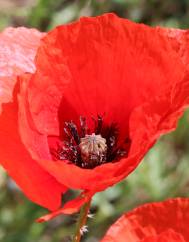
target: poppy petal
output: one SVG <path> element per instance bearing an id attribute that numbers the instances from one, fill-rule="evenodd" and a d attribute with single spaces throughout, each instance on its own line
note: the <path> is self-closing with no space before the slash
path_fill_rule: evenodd
<path id="1" fill-rule="evenodd" d="M 3 104 L 2 113 L 0 116 L 0 137 L 1 135 L 0 144 L 0 164 L 6 169 L 9 174 L 16 182 L 28 197 L 33 201 L 51 210 L 54 210 L 60 207 L 61 203 L 61 196 L 67 189 L 66 187 L 60 184 L 49 174 L 43 169 L 40 166 L 35 160 L 33 160 L 23 144 L 21 142 L 19 133 L 18 122 L 18 108 L 16 103 L 11 103 L 7 104 Z"/>
<path id="2" fill-rule="evenodd" d="M 17 28 L 11 28 L 11 27 L 4 30 L 0 35 L 0 107 L 1 103 L 5 103 L 12 99 L 12 94 L 13 88 L 16 82 L 16 76 L 25 72 L 34 72 L 35 68 L 34 62 L 34 58 L 41 39 L 45 34 L 38 31 L 34 29 L 28 29 L 23 27 Z M 1 111 L 1 106 L 0 109 Z"/>
<path id="3" fill-rule="evenodd" d="M 176 233 L 172 230 L 166 230 L 168 231 L 164 232 L 157 236 L 150 236 L 142 240 L 141 242 L 186 242 L 183 237 L 183 236 L 177 233 Z M 120 240 L 119 242 L 121 242 Z"/>
<path id="4" fill-rule="evenodd" d="M 84 116 L 90 120 L 91 116 L 104 115 L 106 122 L 116 122 L 119 126 L 121 135 L 128 131 L 129 116 L 133 108 L 148 100 L 152 97 L 161 94 L 167 88 L 183 77 L 183 66 L 176 53 L 172 49 L 169 42 L 166 37 L 161 36 L 157 30 L 141 24 L 137 24 L 124 19 L 119 18 L 113 14 L 105 14 L 105 15 L 93 18 L 81 18 L 80 21 L 68 25 L 60 26 L 46 35 L 38 52 L 36 60 L 37 72 L 33 77 L 28 87 L 30 91 L 28 98 L 33 119 L 40 132 L 50 135 L 59 135 L 59 125 L 65 121 L 72 120 L 77 123 L 80 115 Z M 57 113 L 60 112 L 60 122 L 52 122 L 52 120 L 57 120 Z M 83 44 L 86 48 L 83 52 Z M 44 125 L 44 118 L 46 121 Z"/>
<path id="5" fill-rule="evenodd" d="M 61 204 L 61 196 L 67 189 L 66 187 L 58 183 L 53 177 L 40 167 L 38 163 L 34 160 L 33 160 L 20 139 L 18 120 L 18 114 L 19 114 L 17 102 L 15 97 L 18 91 L 18 87 L 15 87 L 16 80 L 16 76 L 25 72 L 35 72 L 34 58 L 41 39 L 41 37 L 45 35 L 34 29 L 18 28 L 9 28 L 0 34 L 0 103 L 2 112 L 0 116 L 0 162 L 17 183 L 31 200 L 51 210 L 57 209 Z M 15 93 L 13 101 L 13 88 Z"/>
<path id="6" fill-rule="evenodd" d="M 43 216 L 36 220 L 39 222 L 39 223 L 48 221 L 59 215 L 64 214 L 72 214 L 78 212 L 82 206 L 86 203 L 92 198 L 93 194 L 91 193 L 83 192 L 75 199 L 68 202 L 60 209 L 49 214 Z"/>
<path id="7" fill-rule="evenodd" d="M 156 27 L 157 29 L 160 33 L 168 38 L 169 41 L 170 39 L 170 43 L 173 49 L 177 50 L 176 51 L 180 56 L 184 64 L 188 66 L 186 67 L 189 67 L 189 51 L 188 47 L 189 37 L 189 32 L 188 30 L 184 30 L 171 28 L 166 28 Z"/>
<path id="8" fill-rule="evenodd" d="M 127 240 L 129 242 L 147 242 L 151 241 L 156 242 L 161 242 L 168 241 L 172 242 L 177 241 L 181 242 L 188 241 L 189 237 L 189 232 L 188 228 L 189 220 L 189 199 L 185 198 L 178 198 L 176 199 L 171 199 L 164 202 L 152 203 L 147 204 L 135 209 L 131 212 L 125 214 L 120 218 L 118 219 L 116 223 L 112 225 L 105 236 L 102 240 L 102 242 L 117 242 L 115 241 L 123 242 Z"/>

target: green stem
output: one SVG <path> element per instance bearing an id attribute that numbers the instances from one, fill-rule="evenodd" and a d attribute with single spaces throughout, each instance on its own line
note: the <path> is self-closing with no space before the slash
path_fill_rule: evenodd
<path id="1" fill-rule="evenodd" d="M 73 239 L 72 242 L 80 242 L 82 234 L 81 231 L 83 227 L 83 225 L 84 227 L 87 221 L 87 216 L 90 208 L 91 200 L 90 200 L 86 203 L 85 203 L 83 207 L 82 207 L 80 212 L 78 221 L 75 234 Z"/>

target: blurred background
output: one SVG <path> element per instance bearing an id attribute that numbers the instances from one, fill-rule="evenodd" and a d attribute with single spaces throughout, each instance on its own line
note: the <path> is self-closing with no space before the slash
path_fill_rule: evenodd
<path id="1" fill-rule="evenodd" d="M 89 233 L 83 237 L 83 241 L 88 242 L 97 242 L 102 237 L 109 226 L 124 212 L 146 202 L 163 200 L 170 197 L 181 196 L 189 196 L 189 112 L 187 111 L 180 121 L 176 131 L 161 138 L 155 146 L 150 151 L 141 164 L 126 180 L 107 190 L 98 194 L 94 197 L 91 211 L 94 215 L 94 219 L 89 219 Z M 63 24 L 77 19 L 81 16 L 93 16 L 108 12 L 113 12 L 122 17 L 128 18 L 137 22 L 142 22 L 151 25 L 157 25 L 180 28 L 189 28 L 189 0 L 183 0 L 99 0 L 97 1 L 81 0 L 0 0 L 0 31 L 9 26 L 20 26 L 35 27 L 42 31 L 47 31 L 60 24 Z M 35 223 L 34 220 L 48 211 L 28 201 L 10 178 L 6 176 L 5 172 L 0 167 L 0 242 L 69 242 L 71 233 L 73 235 L 74 224 L 77 216 L 61 216 L 48 223 L 40 224 Z M 73 196 L 74 192 L 67 196 L 69 197 Z"/>

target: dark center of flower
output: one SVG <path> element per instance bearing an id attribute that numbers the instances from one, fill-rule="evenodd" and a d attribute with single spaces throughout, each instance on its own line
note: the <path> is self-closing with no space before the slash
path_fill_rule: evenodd
<path id="1" fill-rule="evenodd" d="M 104 163 L 111 162 L 116 162 L 122 157 L 126 155 L 130 145 L 130 141 L 127 137 L 127 141 L 123 144 L 123 148 L 118 146 L 118 137 L 119 133 L 118 130 L 117 125 L 113 123 L 109 126 L 103 124 L 103 118 L 98 115 L 97 119 L 93 118 L 94 124 L 94 129 L 92 133 L 87 126 L 86 120 L 84 117 L 80 117 L 80 125 L 79 129 L 72 121 L 68 122 L 65 122 L 64 135 L 64 140 L 58 146 L 57 150 L 52 152 L 53 158 L 60 160 L 67 160 L 72 163 L 83 168 L 93 168 Z"/>

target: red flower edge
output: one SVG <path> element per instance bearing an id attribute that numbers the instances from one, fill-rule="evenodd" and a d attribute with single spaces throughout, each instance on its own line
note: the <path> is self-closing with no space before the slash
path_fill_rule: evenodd
<path id="1" fill-rule="evenodd" d="M 101 242 L 126 242 L 124 241 L 133 242 L 187 242 L 189 239 L 189 232 L 188 228 L 189 220 L 189 198 L 177 198 L 175 199 L 170 199 L 166 201 L 162 202 L 151 203 L 143 205 L 121 216 L 109 229 L 107 233 Z"/>
<path id="2" fill-rule="evenodd" d="M 108 14 L 93 18 L 83 18 L 78 22 L 64 26 L 60 26 L 46 35 L 41 42 L 35 62 L 36 70 L 34 74 L 21 75 L 16 86 L 12 85 L 9 91 L 14 96 L 13 100 L 7 99 L 2 108 L 3 112 L 0 117 L 1 148 L 1 163 L 31 200 L 51 210 L 58 210 L 53 213 L 44 217 L 39 221 L 45 221 L 61 213 L 72 213 L 77 211 L 93 194 L 106 188 L 120 181 L 134 170 L 145 154 L 161 134 L 169 132 L 175 128 L 178 119 L 189 102 L 188 97 L 189 89 L 187 69 L 170 39 L 160 33 L 158 29 L 138 24 L 119 18 L 112 14 Z M 77 123 L 80 114 L 89 118 L 103 112 L 107 114 L 105 122 L 117 122 L 119 126 L 121 141 L 127 133 L 132 141 L 128 156 L 115 163 L 111 162 L 104 164 L 93 169 L 84 169 L 60 160 L 53 161 L 49 149 L 53 137 L 58 138 L 60 122 L 73 120 Z M 61 196 L 68 188 L 85 190 L 80 197 L 70 202 L 58 211 Z M 61 121 L 57 116 L 58 110 L 61 110 Z M 31 47 L 25 45 L 23 49 L 31 51 Z M 84 43 L 87 51 L 83 52 L 83 43 Z M 14 86 L 14 93 L 11 92 Z M 94 95 L 92 90 L 96 90 Z"/>

